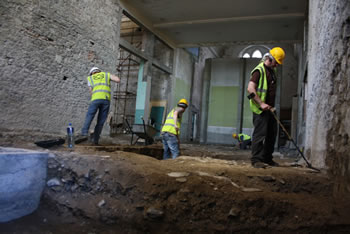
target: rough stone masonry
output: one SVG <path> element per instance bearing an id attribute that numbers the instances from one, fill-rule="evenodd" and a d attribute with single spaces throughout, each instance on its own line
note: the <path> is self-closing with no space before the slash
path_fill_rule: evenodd
<path id="1" fill-rule="evenodd" d="M 314 165 L 319 167 L 328 168 L 332 175 L 335 176 L 337 185 L 335 189 L 337 192 L 350 191 L 350 158 L 349 154 L 350 150 L 350 114 L 349 105 L 350 101 L 349 88 L 350 66 L 349 68 L 350 46 L 350 2 L 347 0 L 337 0 L 335 1 L 310 1 L 309 20 L 309 26 L 308 77 L 309 94 L 306 98 L 308 101 L 308 108 L 306 124 L 306 151 L 311 158 Z"/>
<path id="2" fill-rule="evenodd" d="M 42 132 L 59 133 L 63 134 L 68 123 L 72 122 L 75 129 L 81 129 L 89 101 L 89 96 L 86 79 L 89 69 L 95 65 L 109 72 L 115 72 L 118 53 L 121 10 L 118 0 L 111 0 L 93 1 L 89 0 L 75 1 L 35 0 L 31 1 L 21 0 L 1 0 L 0 5 L 0 97 L 1 110 L 0 115 L 0 127 L 2 131 L 16 131 L 20 130 Z"/>

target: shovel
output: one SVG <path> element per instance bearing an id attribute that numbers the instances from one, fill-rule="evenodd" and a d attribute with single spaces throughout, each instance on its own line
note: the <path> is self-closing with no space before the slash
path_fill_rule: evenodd
<path id="1" fill-rule="evenodd" d="M 275 108 L 271 108 L 270 110 L 272 114 L 280 126 L 286 134 L 289 140 L 292 141 L 293 145 L 295 146 L 299 153 L 305 161 L 307 165 L 308 168 L 315 170 L 319 172 L 320 172 L 320 169 L 318 169 L 312 166 L 305 157 L 303 153 L 296 144 L 295 142 L 289 134 L 287 130 L 285 128 L 281 122 L 278 118 L 275 112 Z M 256 97 L 254 93 L 250 93 L 252 94 L 248 95 L 248 99 L 250 99 L 254 101 L 254 102 L 256 101 L 252 98 Z M 262 110 L 261 108 L 258 109 Z"/>

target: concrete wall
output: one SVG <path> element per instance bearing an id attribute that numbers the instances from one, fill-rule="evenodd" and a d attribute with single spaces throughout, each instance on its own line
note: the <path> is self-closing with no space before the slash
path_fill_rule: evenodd
<path id="1" fill-rule="evenodd" d="M 240 83 L 241 74 L 240 73 L 240 62 L 238 58 L 234 59 L 221 58 L 219 59 L 213 59 L 212 62 L 209 100 L 208 115 L 207 143 L 213 143 L 230 144 L 233 142 L 232 133 L 236 132 L 236 128 L 238 108 L 238 101 L 241 88 Z"/>
<path id="2" fill-rule="evenodd" d="M 171 94 L 168 99 L 167 113 L 175 106 L 180 99 L 185 98 L 188 102 L 190 99 L 190 94 L 193 75 L 193 66 L 194 62 L 190 53 L 183 49 L 177 48 L 175 51 L 174 74 L 171 77 Z M 187 110 L 184 114 L 182 118 L 181 133 L 180 137 L 187 140 L 188 129 L 189 123 L 189 111 Z"/>
<path id="3" fill-rule="evenodd" d="M 200 141 L 201 125 L 202 117 L 201 113 L 202 107 L 203 94 L 205 91 L 203 90 L 204 86 L 203 85 L 205 73 L 205 61 L 208 59 L 218 57 L 220 52 L 218 48 L 201 47 L 199 50 L 198 60 L 194 63 L 194 71 L 191 94 L 191 101 L 190 99 L 191 105 L 189 111 L 191 112 L 189 121 L 191 125 L 188 129 L 189 130 L 188 134 L 191 140 L 198 142 Z M 193 114 L 197 114 L 195 120 Z M 192 125 L 193 120 L 193 127 Z"/>
<path id="4" fill-rule="evenodd" d="M 19 0 L 1 0 L 0 5 L 0 72 L 1 76 L 0 83 L 0 103 L 1 107 L 0 118 L 0 129 L 19 130 L 48 132 L 53 133 L 64 133 L 66 125 L 71 121 L 76 129 L 81 129 L 89 102 L 89 97 L 86 80 L 90 68 L 95 65 L 107 71 L 114 72 L 118 56 L 119 34 L 121 9 L 117 0 L 107 0 L 97 1 L 87 0 L 75 1 L 35 0 L 31 1 Z"/>
<path id="5" fill-rule="evenodd" d="M 311 0 L 309 12 L 308 70 L 306 136 L 306 149 L 307 155 L 315 166 L 325 168 L 329 168 L 330 173 L 338 179 L 338 191 L 350 190 L 350 142 L 349 138 L 350 132 L 350 111 L 349 107 L 350 99 L 349 91 L 350 85 L 350 18 L 350 2 L 346 0 L 323 1 Z"/>
<path id="6" fill-rule="evenodd" d="M 49 154 L 48 152 L 41 152 L 15 148 L 8 148 L 0 147 L 0 205 L 0 223 L 16 219 L 29 214 L 36 210 L 39 205 L 41 194 L 44 188 L 47 174 L 47 161 Z"/>

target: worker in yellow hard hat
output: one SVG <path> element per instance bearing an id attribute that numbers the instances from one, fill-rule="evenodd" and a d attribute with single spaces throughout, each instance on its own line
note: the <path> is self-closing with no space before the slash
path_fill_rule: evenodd
<path id="1" fill-rule="evenodd" d="M 283 64 L 283 61 L 285 57 L 285 53 L 283 49 L 279 47 L 274 47 L 267 53 L 263 57 L 260 63 L 252 70 L 250 79 L 247 90 L 249 94 L 248 98 L 250 98 L 250 107 L 253 113 L 253 120 L 254 128 L 252 144 L 252 155 L 251 162 L 253 167 L 258 168 L 264 168 L 268 166 L 279 166 L 273 159 L 272 154 L 274 150 L 275 141 L 277 133 L 277 123 L 271 111 L 275 104 L 276 89 L 277 85 L 276 67 Z"/>
<path id="2" fill-rule="evenodd" d="M 241 133 L 242 134 L 238 134 L 234 133 L 233 135 L 232 133 L 232 137 L 237 140 L 239 145 L 240 149 L 244 149 L 243 150 L 247 149 L 247 146 L 251 146 L 251 137 L 249 135 Z"/>
<path id="3" fill-rule="evenodd" d="M 181 99 L 177 104 L 177 106 L 171 110 L 171 111 L 167 116 L 166 120 L 162 128 L 161 132 L 162 136 L 162 140 L 164 151 L 163 158 L 166 159 L 170 158 L 170 155 L 174 160 L 180 153 L 180 144 L 179 139 L 182 117 L 183 113 L 184 113 L 188 106 L 188 103 L 186 99 Z"/>

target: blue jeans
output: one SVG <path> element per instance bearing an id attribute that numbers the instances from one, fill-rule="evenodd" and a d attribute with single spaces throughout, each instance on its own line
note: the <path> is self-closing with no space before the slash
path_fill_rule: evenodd
<path id="1" fill-rule="evenodd" d="M 167 159 L 170 158 L 171 155 L 174 160 L 179 154 L 179 149 L 178 140 L 176 136 L 165 132 L 166 133 L 162 134 L 162 141 L 164 150 L 163 159 Z"/>
<path id="2" fill-rule="evenodd" d="M 81 132 L 83 136 L 88 135 L 88 133 L 91 123 L 93 120 L 97 111 L 98 111 L 98 113 L 97 122 L 94 131 L 94 139 L 93 139 L 95 144 L 98 144 L 99 139 L 103 128 L 103 126 L 107 118 L 110 106 L 110 100 L 98 99 L 93 101 L 90 104 L 86 115 L 85 122 Z"/>

